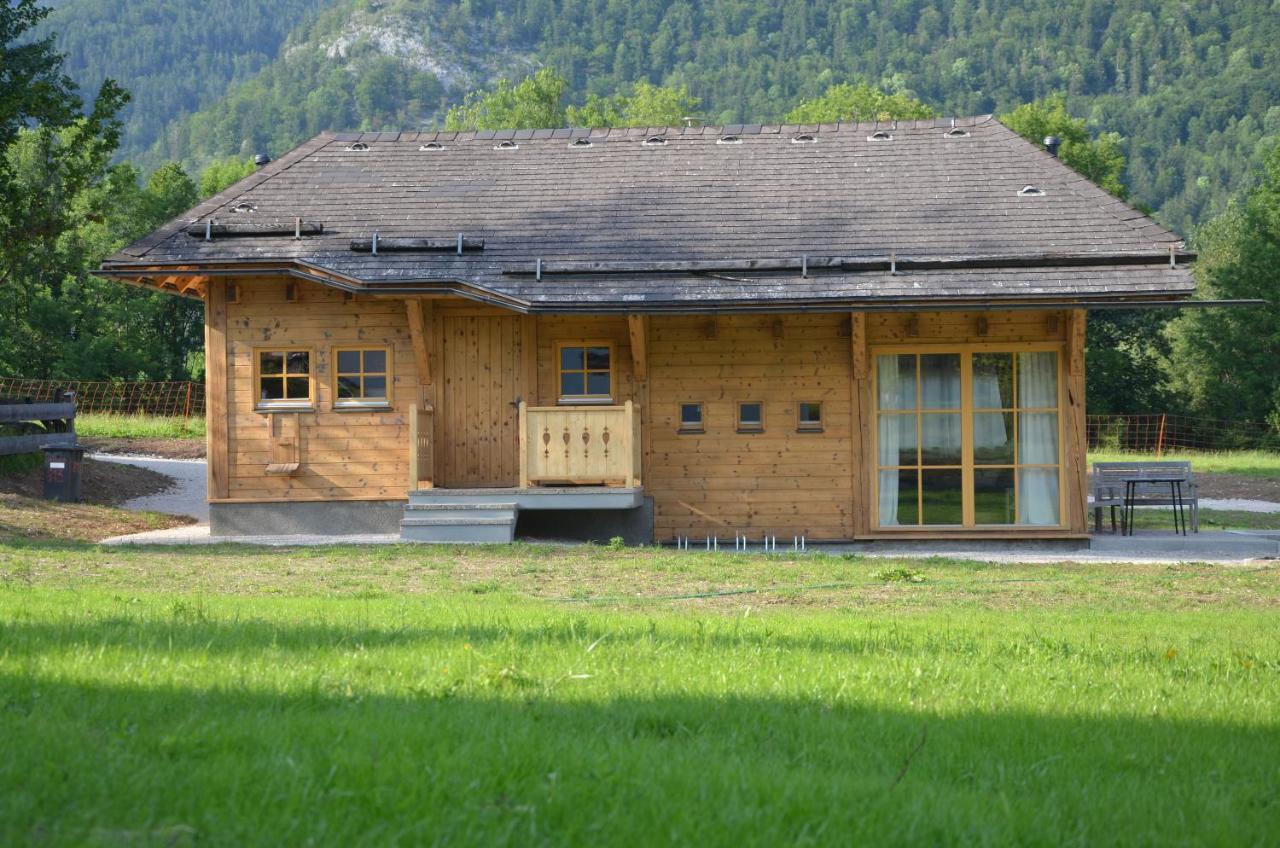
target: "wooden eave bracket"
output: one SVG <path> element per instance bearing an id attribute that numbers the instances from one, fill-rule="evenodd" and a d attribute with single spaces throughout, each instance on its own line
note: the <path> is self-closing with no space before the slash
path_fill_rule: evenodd
<path id="1" fill-rule="evenodd" d="M 410 297 L 405 299 L 407 319 L 410 332 L 419 384 L 423 386 L 431 385 L 433 381 L 431 373 L 427 331 L 428 321 L 425 313 L 430 307 L 430 303 L 421 298 Z"/>
<path id="2" fill-rule="evenodd" d="M 634 376 L 638 382 L 646 382 L 648 377 L 647 368 L 647 335 L 649 319 L 643 315 L 628 315 L 628 326 Z"/>

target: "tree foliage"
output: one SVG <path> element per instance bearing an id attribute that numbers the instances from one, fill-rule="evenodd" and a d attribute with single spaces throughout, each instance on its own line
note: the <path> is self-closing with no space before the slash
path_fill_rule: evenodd
<path id="1" fill-rule="evenodd" d="M 1196 245 L 1201 254 L 1195 268 L 1202 298 L 1262 299 L 1268 302 L 1262 307 L 1193 310 L 1177 320 L 1170 330 L 1176 362 L 1176 386 L 1185 394 L 1193 411 L 1215 419 L 1268 420 L 1280 431 L 1280 295 L 1280 146 L 1267 158 L 1260 183 L 1240 202 L 1199 232 Z"/>
<path id="2" fill-rule="evenodd" d="M 468 95 L 463 103 L 450 109 L 445 119 L 445 130 L 523 129 L 563 127 L 565 122 L 564 95 L 567 83 L 564 77 L 549 68 L 544 68 L 516 83 L 502 78 L 492 90 L 474 92 Z"/>
<path id="3" fill-rule="evenodd" d="M 136 167 L 110 164 L 122 129 L 118 114 L 128 96 L 110 80 L 105 80 L 87 115 L 74 85 L 61 72 L 62 60 L 47 41 L 25 43 L 21 40 L 45 13 L 29 1 L 0 7 L 0 75 L 4 76 L 0 137 L 6 142 L 0 149 L 0 372 L 34 377 L 101 377 L 140 374 L 170 377 L 181 373 L 198 323 L 198 307 L 95 279 L 88 274 L 106 255 L 189 207 L 195 198 L 195 186 L 177 166 L 158 169 L 143 186 Z"/>
<path id="4" fill-rule="evenodd" d="M 582 106 L 568 105 L 566 112 L 567 124 L 579 127 L 665 127 L 680 126 L 686 118 L 698 120 L 700 100 L 689 93 L 687 86 L 658 86 L 642 80 L 633 86 L 629 93 L 605 97 L 595 94 L 589 95 Z"/>
<path id="5" fill-rule="evenodd" d="M 1085 120 L 1071 115 L 1067 108 L 1065 95 L 1058 93 L 1045 99 L 1021 105 L 1001 117 L 1001 121 L 1012 130 L 1035 143 L 1043 145 L 1045 137 L 1056 136 L 1061 142 L 1059 156 L 1064 162 L 1099 186 L 1121 199 L 1128 198 L 1128 189 L 1124 182 L 1125 162 L 1121 137 L 1115 132 L 1102 133 L 1095 137 L 1091 133 Z"/>
<path id="6" fill-rule="evenodd" d="M 790 123 L 804 124 L 843 121 L 877 121 L 923 119 L 936 117 L 936 111 L 907 92 L 886 93 L 865 83 L 854 85 L 847 83 L 840 83 L 831 86 L 819 97 L 801 103 L 786 114 L 785 120 Z"/>

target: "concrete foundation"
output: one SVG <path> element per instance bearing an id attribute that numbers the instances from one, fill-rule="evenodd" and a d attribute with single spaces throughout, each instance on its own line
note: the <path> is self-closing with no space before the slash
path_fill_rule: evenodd
<path id="1" fill-rule="evenodd" d="M 212 536 L 288 535 L 308 534 L 332 536 L 368 534 L 395 534 L 399 532 L 405 506 L 404 500 L 382 501 L 305 501 L 249 503 L 210 503 L 210 531 Z"/>

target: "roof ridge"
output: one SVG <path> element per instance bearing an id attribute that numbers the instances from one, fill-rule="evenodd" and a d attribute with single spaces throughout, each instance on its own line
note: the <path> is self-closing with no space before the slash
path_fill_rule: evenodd
<path id="1" fill-rule="evenodd" d="M 488 141 L 571 138 L 586 135 L 594 137 L 645 137 L 655 135 L 695 136 L 710 135 L 761 135 L 806 132 L 872 132 L 885 129 L 904 130 L 923 130 L 978 127 L 994 122 L 998 123 L 991 114 L 974 116 L 939 117 L 924 119 L 825 122 L 819 123 L 749 123 L 693 126 L 611 127 L 568 127 L 535 129 L 435 130 L 388 132 L 338 132 L 332 134 L 332 141 L 352 143 L 454 141 Z"/>

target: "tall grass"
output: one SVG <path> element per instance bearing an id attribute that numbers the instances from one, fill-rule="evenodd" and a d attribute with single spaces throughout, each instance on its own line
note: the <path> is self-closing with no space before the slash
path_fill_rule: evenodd
<path id="1" fill-rule="evenodd" d="M 199 417 L 185 418 L 134 414 L 86 413 L 77 415 L 76 422 L 77 435 L 84 437 L 123 438 L 204 439 L 206 431 L 204 419 Z"/>

